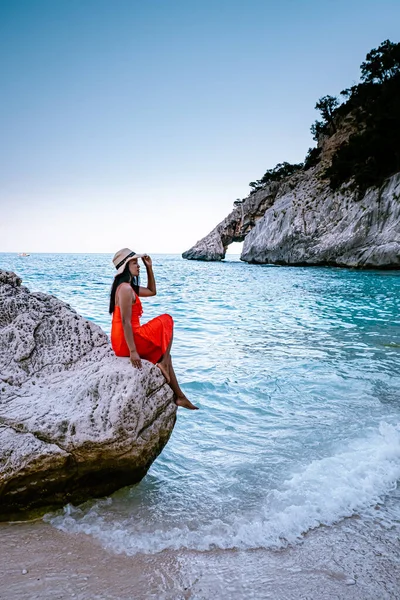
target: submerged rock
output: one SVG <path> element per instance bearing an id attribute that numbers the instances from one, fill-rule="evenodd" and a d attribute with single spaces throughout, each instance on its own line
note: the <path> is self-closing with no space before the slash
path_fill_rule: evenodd
<path id="1" fill-rule="evenodd" d="M 158 369 L 145 360 L 141 370 L 135 370 L 127 358 L 117 358 L 110 347 L 108 339 L 100 327 L 78 315 L 70 306 L 49 295 L 30 292 L 14 273 L 0 271 L 0 517 L 5 518 L 12 513 L 37 507 L 81 502 L 89 498 L 109 494 L 121 487 L 141 480 L 170 437 L 176 418 L 176 408 L 171 390 Z"/>

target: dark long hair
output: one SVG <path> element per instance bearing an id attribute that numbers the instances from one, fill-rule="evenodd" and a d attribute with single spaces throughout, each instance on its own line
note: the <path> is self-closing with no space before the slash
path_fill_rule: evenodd
<path id="1" fill-rule="evenodd" d="M 109 312 L 111 315 L 114 311 L 115 307 L 115 297 L 116 291 L 118 287 L 121 283 L 125 282 L 129 283 L 134 291 L 138 296 L 139 292 L 139 277 L 132 276 L 129 270 L 129 261 L 128 261 L 122 273 L 115 276 L 110 293 Z"/>

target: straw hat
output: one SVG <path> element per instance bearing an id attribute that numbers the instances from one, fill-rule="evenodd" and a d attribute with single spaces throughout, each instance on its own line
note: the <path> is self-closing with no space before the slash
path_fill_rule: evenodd
<path id="1" fill-rule="evenodd" d="M 112 260 L 117 271 L 117 275 L 122 273 L 127 263 L 128 262 L 133 259 L 138 258 L 145 256 L 145 254 L 137 254 L 128 248 L 124 248 L 116 252 Z"/>

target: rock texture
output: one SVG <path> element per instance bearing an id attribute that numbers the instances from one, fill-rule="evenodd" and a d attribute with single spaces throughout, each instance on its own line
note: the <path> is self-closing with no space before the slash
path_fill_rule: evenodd
<path id="1" fill-rule="evenodd" d="M 176 409 L 171 392 L 159 370 L 145 360 L 141 371 L 134 370 L 128 359 L 116 357 L 110 347 L 107 337 L 99 327 L 81 317 L 70 307 L 54 297 L 39 293 L 30 293 L 14 273 L 0 271 L 0 519 L 22 510 L 43 506 L 77 502 L 111 493 L 120 487 L 140 481 L 169 438 L 175 422 Z"/>
<path id="2" fill-rule="evenodd" d="M 235 207 L 233 211 L 204 238 L 196 243 L 196 245 L 182 254 L 183 258 L 196 260 L 213 261 L 222 260 L 230 243 L 235 242 L 242 242 L 255 225 L 263 216 L 268 208 L 273 205 L 277 193 L 279 189 L 279 184 L 272 184 L 266 189 L 253 194 L 240 203 L 235 203 Z"/>
<path id="3" fill-rule="evenodd" d="M 245 262 L 296 265 L 330 265 L 361 268 L 400 268 L 400 174 L 394 176 L 380 189 L 371 189 L 359 200 L 351 193 L 344 190 L 333 194 L 326 182 L 321 182 L 317 188 L 312 175 L 300 174 L 291 190 L 292 180 L 281 187 L 276 197 L 274 204 L 246 237 L 241 257 Z"/>
<path id="4" fill-rule="evenodd" d="M 393 176 L 379 189 L 371 188 L 360 198 L 358 193 L 351 190 L 351 185 L 343 186 L 337 193 L 331 190 L 324 173 L 335 149 L 347 139 L 351 132 L 351 126 L 347 124 L 339 132 L 323 141 L 321 161 L 316 167 L 300 171 L 278 183 L 274 183 L 251 195 L 241 203 L 237 203 L 233 211 L 205 237 L 189 250 L 183 253 L 183 258 L 198 260 L 222 260 L 230 243 L 234 241 L 244 241 L 241 260 L 252 263 L 267 263 L 293 265 L 331 265 L 364 268 L 400 268 L 400 173 Z"/>

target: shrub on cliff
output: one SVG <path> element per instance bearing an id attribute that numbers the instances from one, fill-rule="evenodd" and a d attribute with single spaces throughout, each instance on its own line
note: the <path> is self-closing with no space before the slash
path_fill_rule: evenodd
<path id="1" fill-rule="evenodd" d="M 363 191 L 372 186 L 380 186 L 385 178 L 400 170 L 400 74 L 380 85 L 378 90 L 374 90 L 362 107 L 362 115 L 365 125 L 361 131 L 352 135 L 347 143 L 340 148 L 333 157 L 331 166 L 327 169 L 326 174 L 329 178 L 332 189 L 336 189 L 350 178 L 354 179 L 356 187 Z"/>
<path id="2" fill-rule="evenodd" d="M 338 119 L 352 112 L 359 130 L 351 136 L 346 144 L 337 150 L 333 157 L 331 166 L 326 170 L 332 189 L 337 189 L 345 182 L 352 178 L 357 188 L 362 192 L 369 187 L 382 185 L 385 178 L 400 170 L 400 43 L 395 44 L 387 40 L 376 49 L 370 50 L 361 66 L 361 83 L 341 92 L 348 100 L 335 110 L 335 118 Z"/>
<path id="3" fill-rule="evenodd" d="M 321 136 L 330 136 L 337 131 L 343 118 L 350 114 L 357 128 L 356 132 L 333 155 L 331 166 L 324 172 L 330 181 L 331 188 L 335 190 L 351 179 L 361 192 L 372 186 L 380 186 L 385 178 L 400 170 L 400 44 L 385 40 L 377 49 L 370 50 L 361 66 L 361 82 L 340 93 L 346 99 L 341 105 L 337 97 L 327 95 L 320 98 L 314 107 L 321 113 L 321 120 L 317 120 L 311 127 L 311 132 L 315 141 L 320 141 Z M 263 188 L 269 183 L 279 181 L 301 169 L 307 170 L 320 162 L 321 148 L 310 148 L 303 163 L 293 164 L 285 162 L 277 164 L 275 168 L 267 170 L 263 177 L 249 184 L 252 189 L 251 194 Z"/>
<path id="4" fill-rule="evenodd" d="M 317 165 L 319 162 L 322 149 L 314 147 L 315 148 L 309 148 L 309 149 L 305 158 L 304 163 L 304 170 L 307 170 L 312 167 Z"/>
<path id="5" fill-rule="evenodd" d="M 284 163 L 279 163 L 272 169 L 267 170 L 263 177 L 259 180 L 254 181 L 249 183 L 249 186 L 253 188 L 252 193 L 264 188 L 268 183 L 274 182 L 278 182 L 288 176 L 293 175 L 297 171 L 303 168 L 303 163 L 295 164 L 291 164 L 287 162 L 282 162 Z"/>
<path id="6" fill-rule="evenodd" d="M 321 135 L 332 135 L 337 129 L 335 118 L 339 104 L 338 98 L 328 95 L 319 99 L 315 106 L 315 109 L 320 111 L 323 121 L 316 121 L 311 127 L 311 132 L 315 141 L 318 141 Z"/>
<path id="7" fill-rule="evenodd" d="M 366 83 L 384 83 L 396 75 L 400 73 L 400 43 L 394 44 L 389 40 L 385 40 L 377 49 L 373 49 L 367 54 L 365 62 L 361 64 L 361 70 L 362 74 L 361 79 Z"/>

